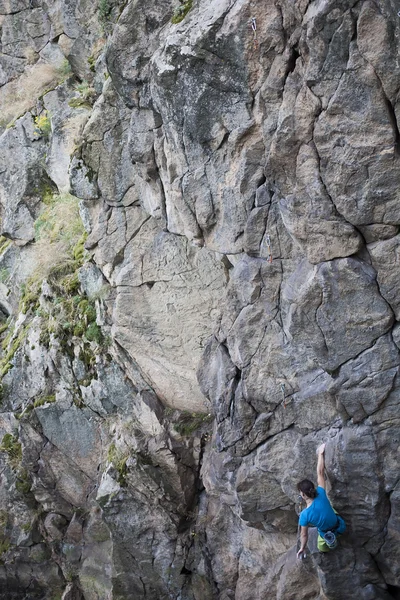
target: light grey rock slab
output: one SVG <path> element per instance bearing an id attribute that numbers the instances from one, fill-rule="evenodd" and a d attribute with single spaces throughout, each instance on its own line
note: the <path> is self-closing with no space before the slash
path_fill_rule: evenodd
<path id="1" fill-rule="evenodd" d="M 46 185 L 49 179 L 42 166 L 45 150 L 45 145 L 43 141 L 35 141 L 33 117 L 29 113 L 17 121 L 14 127 L 6 131 L 0 138 L 0 161 L 4 168 L 0 176 L 0 201 L 3 207 L 2 232 L 15 241 L 18 245 L 23 245 L 34 239 L 34 231 L 33 224 L 39 210 L 43 192 L 42 188 Z"/>
<path id="2" fill-rule="evenodd" d="M 2 47 L 4 53 L 18 57 L 29 58 L 29 52 L 40 52 L 49 40 L 50 28 L 50 24 L 48 16 L 42 7 L 37 7 L 31 10 L 27 10 L 14 13 L 7 15 L 4 21 L 2 29 Z"/>
<path id="3" fill-rule="evenodd" d="M 66 410 L 61 410 L 57 404 L 52 404 L 47 406 L 37 408 L 36 411 L 37 416 L 42 426 L 44 435 L 49 439 L 54 446 L 89 477 L 95 478 L 97 473 L 97 468 L 102 455 L 101 448 L 101 438 L 99 430 L 94 421 L 88 419 L 78 407 L 72 406 Z"/>
<path id="4" fill-rule="evenodd" d="M 399 506 L 399 485 L 393 491 L 390 498 L 391 508 L 390 516 L 387 525 L 387 532 L 383 546 L 381 548 L 377 558 L 383 573 L 386 582 L 393 586 L 399 587 L 400 574 L 399 569 L 398 545 L 396 542 L 400 523 Z"/>
<path id="5" fill-rule="evenodd" d="M 114 310 L 112 334 L 139 366 L 158 396 L 173 406 L 208 412 L 207 406 L 196 381 L 196 369 L 204 346 L 220 313 L 220 303 L 225 287 L 225 274 L 224 267 L 209 250 L 190 247 L 185 239 L 159 230 L 156 223 L 148 221 L 128 246 L 125 252 L 126 258 L 117 278 L 118 292 Z"/>
<path id="6" fill-rule="evenodd" d="M 376 571 L 376 567 L 373 559 L 366 551 L 361 549 L 356 552 L 350 548 L 341 548 L 339 552 L 331 552 L 326 555 L 321 556 L 317 564 L 317 570 L 318 576 L 321 582 L 322 593 L 332 595 L 331 590 L 338 589 L 343 576 L 348 578 L 350 571 L 357 586 L 346 592 L 349 598 L 353 600 L 360 598 L 367 600 L 374 598 L 378 600 L 390 600 L 390 596 L 385 589 L 381 575 Z"/>
<path id="7" fill-rule="evenodd" d="M 127 104 L 136 108 L 139 94 L 143 108 L 152 109 L 160 124 L 157 132 L 151 132 L 144 110 L 139 112 L 133 127 L 142 131 L 139 139 L 132 134 L 132 149 L 138 175 L 139 193 L 145 208 L 153 215 L 166 214 L 168 230 L 196 240 L 206 237 L 209 246 L 219 251 L 236 252 L 242 249 L 240 240 L 246 220 L 246 206 L 253 198 L 262 176 L 262 166 L 257 157 L 263 146 L 260 133 L 250 117 L 246 105 L 248 94 L 243 80 L 242 55 L 237 49 L 228 27 L 221 31 L 220 36 L 224 39 L 223 52 L 228 52 L 235 65 L 226 73 L 219 77 L 223 63 L 217 53 L 201 48 L 214 43 L 207 27 L 191 28 L 192 44 L 186 45 L 187 33 L 184 26 L 151 31 L 145 39 L 140 32 L 128 51 L 130 59 L 121 61 L 121 47 L 126 58 L 126 38 L 130 23 L 142 21 L 141 4 L 128 6 L 120 19 L 107 54 L 107 61 L 113 79 L 121 91 Z M 237 156 L 231 169 L 227 169 L 216 150 L 226 142 Z M 198 73 L 190 67 L 195 60 L 204 62 L 212 86 L 205 92 Z M 212 15 L 208 12 L 210 7 L 200 6 L 199 10 L 214 21 L 229 8 L 227 2 L 214 2 Z M 170 7 L 161 2 L 153 12 L 154 22 L 165 23 L 169 16 Z M 196 93 L 196 101 L 190 102 L 184 110 L 186 116 L 182 131 L 175 123 L 175 114 L 179 120 L 187 100 L 189 88 L 191 94 Z M 150 103 L 150 88 L 138 89 L 137 78 L 142 69 L 141 77 L 147 78 L 152 75 Z M 237 139 L 248 137 L 247 148 L 236 151 Z M 238 194 L 244 197 L 244 207 L 234 201 Z M 238 16 L 233 10 L 231 19 L 237 24 Z M 176 69 L 176 56 L 180 63 L 180 69 Z M 149 62 L 151 48 L 155 54 Z M 209 152 L 205 151 L 203 144 L 210 148 Z M 154 156 L 150 153 L 154 145 Z"/>
<path id="8" fill-rule="evenodd" d="M 73 509 L 83 505 L 93 488 L 93 480 L 86 476 L 84 472 L 65 453 L 61 452 L 51 444 L 47 443 L 42 450 L 41 455 L 36 467 L 36 472 L 33 476 L 33 482 L 32 491 L 37 501 L 42 504 L 46 512 L 56 512 L 69 518 L 73 516 Z"/>
<path id="9" fill-rule="evenodd" d="M 102 94 L 95 104 L 90 118 L 84 129 L 83 136 L 85 140 L 85 144 L 82 150 L 82 158 L 87 171 L 82 174 L 88 182 L 84 183 L 81 170 L 75 167 L 71 172 L 72 180 L 72 185 L 77 191 L 83 188 L 86 197 L 90 193 L 92 172 L 96 174 L 95 178 L 100 194 L 110 206 L 128 206 L 139 200 L 135 191 L 135 174 L 130 155 L 129 146 L 129 132 L 130 112 L 124 105 L 112 84 L 111 80 L 107 80 Z M 114 161 L 109 160 L 110 153 L 114 155 Z"/>
<path id="10" fill-rule="evenodd" d="M 276 436 L 273 441 L 268 441 L 260 446 L 255 452 L 244 458 L 238 472 L 236 482 L 236 491 L 242 518 L 254 526 L 261 525 L 267 532 L 280 531 L 287 533 L 292 533 L 296 530 L 297 519 L 291 499 L 286 495 L 284 487 L 285 481 L 285 464 L 294 463 L 296 459 L 293 448 L 298 440 L 298 434 L 292 431 L 287 431 Z M 261 478 L 256 475 L 260 472 L 264 473 Z"/>
<path id="11" fill-rule="evenodd" d="M 305 262 L 301 263 L 295 273 L 285 284 L 282 295 L 285 303 L 284 312 L 284 329 L 291 338 L 298 339 L 296 329 L 313 353 L 318 363 L 326 370 L 333 371 L 344 363 L 372 345 L 375 340 L 389 330 L 393 322 L 392 311 L 380 294 L 375 279 L 375 272 L 369 265 L 353 258 L 333 260 L 313 268 Z M 308 308 L 302 309 L 302 305 Z"/>
<path id="12" fill-rule="evenodd" d="M 378 455 L 384 454 L 385 458 L 382 465 L 382 471 L 384 479 L 385 493 L 390 494 L 396 486 L 398 481 L 398 470 L 400 430 L 400 420 L 398 412 L 400 397 L 399 382 L 397 377 L 393 390 L 388 397 L 379 410 L 372 414 L 365 422 L 373 427 L 375 434 Z"/>
<path id="13" fill-rule="evenodd" d="M 313 145 L 309 144 L 300 146 L 296 162 L 296 188 L 293 194 L 282 199 L 280 205 L 283 221 L 288 230 L 304 249 L 308 259 L 312 264 L 354 254 L 358 251 L 361 245 L 361 237 L 354 227 L 340 216 L 330 198 L 320 177 L 319 168 L 319 158 Z"/>
<path id="14" fill-rule="evenodd" d="M 76 93 L 65 84 L 46 94 L 43 99 L 45 107 L 51 117 L 52 134 L 46 157 L 46 169 L 49 176 L 56 185 L 60 192 L 70 192 L 70 176 L 69 171 L 70 167 L 71 157 L 76 147 L 76 140 L 82 135 L 83 129 L 90 115 L 90 109 L 84 107 L 77 110 L 72 108 L 69 103 Z M 60 61 L 66 61 L 57 45 L 56 47 L 60 56 Z"/>
<path id="15" fill-rule="evenodd" d="M 397 235 L 399 230 L 398 226 L 381 224 L 372 224 L 370 225 L 358 225 L 357 228 L 363 236 L 367 244 L 375 242 L 392 238 Z"/>
<path id="16" fill-rule="evenodd" d="M 61 515 L 54 513 L 49 513 L 46 517 L 44 521 L 44 525 L 46 532 L 49 537 L 51 541 L 60 541 L 63 537 L 63 531 L 65 527 L 66 523 L 66 519 Z"/>
<path id="17" fill-rule="evenodd" d="M 86 295 L 90 298 L 95 297 L 99 298 L 106 290 L 107 292 L 106 282 L 100 270 L 97 266 L 92 263 L 87 263 L 79 269 L 78 276 L 79 280 Z"/>
<path id="18" fill-rule="evenodd" d="M 385 335 L 378 339 L 374 345 L 354 359 L 349 361 L 341 367 L 338 376 L 331 382 L 330 391 L 336 394 L 337 399 L 342 403 L 348 415 L 352 417 L 354 422 L 358 422 L 379 409 L 380 405 L 384 402 L 395 387 L 395 381 L 398 376 L 400 357 L 398 349 L 392 341 L 390 335 Z"/>
<path id="19" fill-rule="evenodd" d="M 99 196 L 99 191 L 97 186 L 95 173 L 88 167 L 85 164 L 81 159 L 76 156 L 72 156 L 69 166 L 69 180 L 72 193 L 83 200 L 88 200 L 97 199 Z M 90 227 L 84 226 L 90 233 Z"/>
<path id="20" fill-rule="evenodd" d="M 364 225 L 375 223 L 397 225 L 399 221 L 398 207 L 398 179 L 397 158 L 395 150 L 395 136 L 383 93 L 381 83 L 372 66 L 362 57 L 354 44 L 352 44 L 349 63 L 353 68 L 345 73 L 331 101 L 316 123 L 314 138 L 321 161 L 321 174 L 330 195 L 337 209 L 350 223 Z M 361 143 L 364 136 L 368 137 L 368 144 Z M 356 87 L 358 90 L 357 99 L 353 92 Z M 354 149 L 349 160 L 349 148 Z"/>
<path id="21" fill-rule="evenodd" d="M 394 101 L 398 90 L 398 82 L 395 77 L 398 71 L 398 66 L 393 55 L 389 50 L 391 46 L 397 23 L 391 16 L 396 17 L 396 6 L 388 2 L 383 13 L 373 2 L 369 1 L 362 4 L 359 18 L 357 24 L 358 47 L 365 60 L 372 65 L 380 80 L 385 94 L 390 101 Z"/>
<path id="22" fill-rule="evenodd" d="M 397 284 L 400 265 L 399 248 L 400 250 L 400 238 L 398 235 L 390 239 L 372 244 L 368 247 L 371 258 L 373 267 L 377 270 L 377 279 L 382 296 L 385 298 L 392 308 L 397 319 L 400 318 L 400 307 L 398 299 Z"/>
<path id="23" fill-rule="evenodd" d="M 350 546 L 358 548 L 363 544 L 373 554 L 379 550 L 384 538 L 384 525 L 388 519 L 390 508 L 390 502 L 384 490 L 384 482 L 380 476 L 381 470 L 376 442 L 372 434 L 371 426 L 359 425 L 351 427 L 346 427 L 338 434 L 338 439 L 333 438 L 327 449 L 327 470 L 332 487 L 331 498 L 333 505 L 345 519 L 348 527 L 348 533 L 344 535 L 343 540 L 353 532 L 357 532 L 357 543 Z M 357 471 L 363 475 L 359 478 L 350 476 L 356 463 Z"/>

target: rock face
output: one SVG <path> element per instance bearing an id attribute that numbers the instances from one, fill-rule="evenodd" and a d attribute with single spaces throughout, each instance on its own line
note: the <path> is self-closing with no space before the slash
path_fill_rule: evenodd
<path id="1" fill-rule="evenodd" d="M 173 6 L 170 1 L 0 1 L 0 159 L 0 330 L 2 335 L 0 438 L 0 596 L 12 600 L 263 600 L 387 600 L 400 597 L 399 376 L 400 78 L 400 20 L 394 0 L 301 1 L 195 0 Z M 307 559 L 298 561 L 297 480 L 315 479 L 316 446 L 325 441 L 329 498 L 349 525 L 336 551 L 321 556 L 316 549 L 316 531 L 311 532 Z"/>

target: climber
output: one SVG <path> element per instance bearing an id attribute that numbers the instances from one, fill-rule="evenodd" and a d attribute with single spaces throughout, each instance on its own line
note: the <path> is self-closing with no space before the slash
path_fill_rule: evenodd
<path id="1" fill-rule="evenodd" d="M 318 457 L 317 468 L 317 478 L 318 486 L 315 490 L 314 484 L 307 479 L 300 482 L 297 487 L 301 497 L 306 502 L 306 508 L 300 513 L 299 520 L 299 524 L 301 527 L 300 538 L 301 542 L 297 557 L 302 558 L 308 539 L 308 527 L 318 527 L 318 538 L 317 547 L 320 552 L 327 552 L 336 546 L 336 537 L 344 532 L 346 528 L 345 522 L 336 512 L 332 507 L 325 491 L 325 462 L 324 458 L 325 444 L 322 444 L 317 450 Z"/>

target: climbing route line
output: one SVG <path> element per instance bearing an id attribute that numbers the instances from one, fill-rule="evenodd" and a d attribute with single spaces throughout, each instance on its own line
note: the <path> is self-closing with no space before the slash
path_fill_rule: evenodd
<path id="1" fill-rule="evenodd" d="M 251 19 L 251 28 L 253 32 L 253 48 L 254 50 L 257 49 L 258 45 L 257 34 L 257 26 L 256 19 L 257 18 L 253 17 Z"/>

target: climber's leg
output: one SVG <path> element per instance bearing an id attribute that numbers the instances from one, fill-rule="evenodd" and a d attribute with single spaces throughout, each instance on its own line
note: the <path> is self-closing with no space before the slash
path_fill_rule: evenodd
<path id="1" fill-rule="evenodd" d="M 321 536 L 318 533 L 317 545 L 318 551 L 323 553 L 331 551 L 329 547 Z"/>

